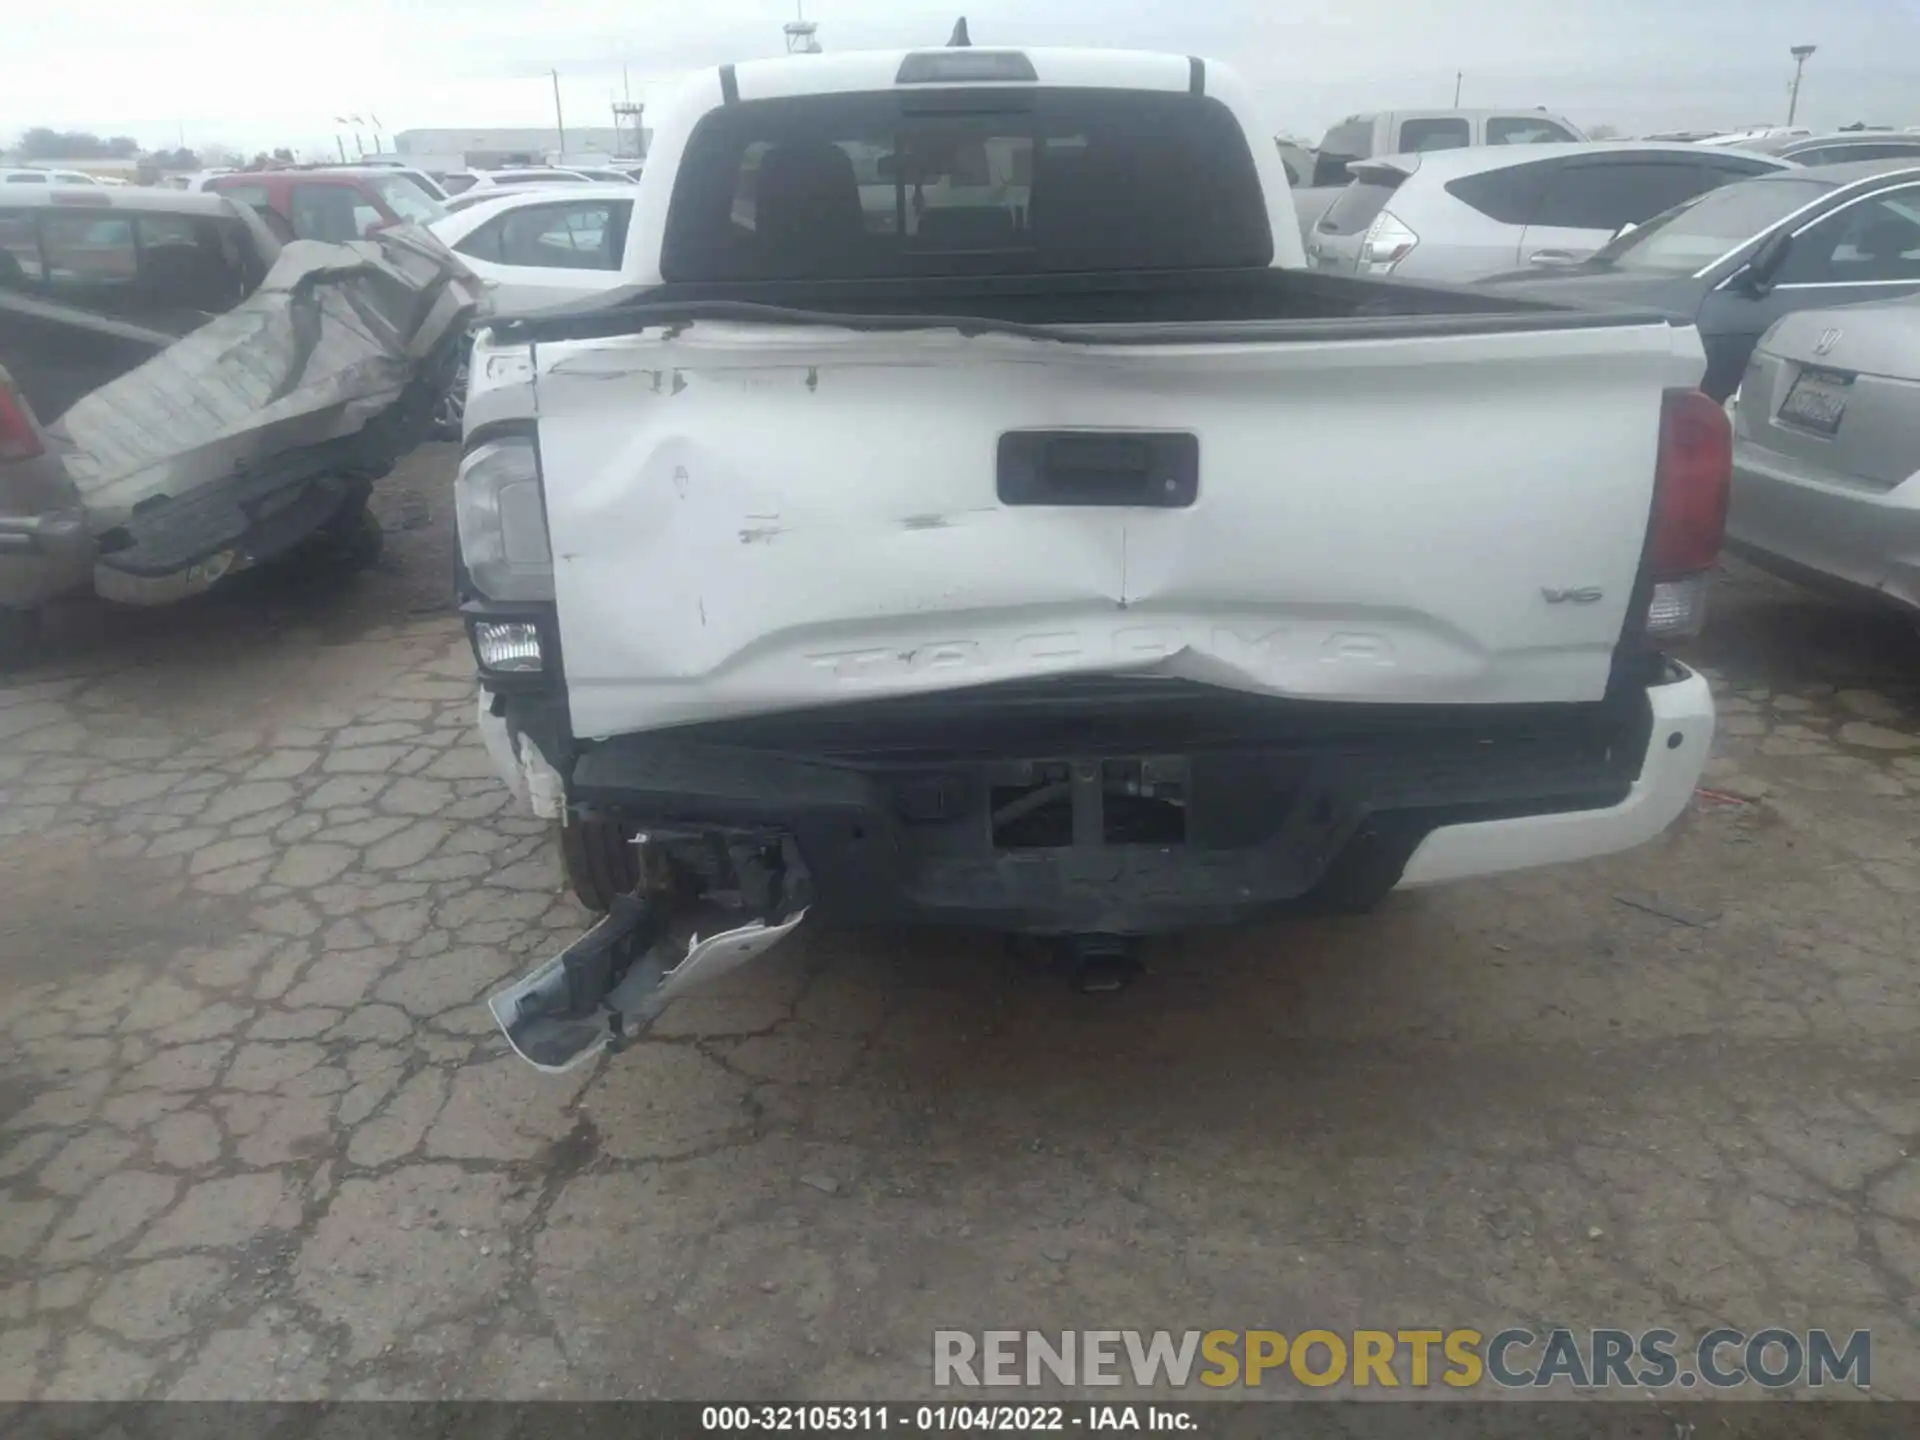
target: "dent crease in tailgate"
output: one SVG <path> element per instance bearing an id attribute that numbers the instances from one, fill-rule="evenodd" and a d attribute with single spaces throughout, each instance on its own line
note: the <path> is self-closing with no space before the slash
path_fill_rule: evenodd
<path id="1" fill-rule="evenodd" d="M 882 335 L 808 327 L 697 324 L 675 334 L 541 346 L 537 399 L 569 702 L 578 734 L 602 736 L 706 719 L 1057 674 L 1139 672 L 1300 698 L 1467 703 L 1590 701 L 1602 694 L 1645 535 L 1661 391 L 1698 378 L 1698 340 L 1662 325 L 1368 341 L 1117 348 L 936 332 Z M 1192 432 L 1200 449 L 1199 495 L 1188 508 L 1003 506 L 995 497 L 995 445 L 1006 430 Z"/>

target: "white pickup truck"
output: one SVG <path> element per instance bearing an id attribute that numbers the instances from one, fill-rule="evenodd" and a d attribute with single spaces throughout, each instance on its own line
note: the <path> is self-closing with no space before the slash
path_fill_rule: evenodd
<path id="1" fill-rule="evenodd" d="M 807 913 L 857 922 L 957 924 L 1064 939 L 1092 958 L 1148 933 L 1300 909 L 1366 909 L 1391 890 L 1579 859 L 1645 842 L 1682 812 L 1707 754 L 1714 718 L 1707 684 L 1660 649 L 1696 624 L 1721 537 L 1731 460 L 1725 413 L 1696 390 L 1704 355 L 1695 333 L 1652 314 L 1589 311 L 1307 271 L 1271 130 L 1230 71 L 1187 56 L 953 49 L 755 62 L 704 73 L 661 116 L 624 245 L 624 287 L 573 309 L 496 322 L 475 349 L 457 494 L 465 609 L 483 684 L 481 727 L 505 778 L 556 828 L 575 893 L 607 918 L 492 1002 L 520 1054 L 562 1069 L 648 1021 L 672 994 L 780 939 Z M 734 906 L 733 928 L 688 944 L 683 927 L 693 901 Z"/>

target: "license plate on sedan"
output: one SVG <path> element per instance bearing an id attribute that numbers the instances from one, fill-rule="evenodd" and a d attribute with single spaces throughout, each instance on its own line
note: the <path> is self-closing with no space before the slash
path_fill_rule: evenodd
<path id="1" fill-rule="evenodd" d="M 1803 370 L 1793 383 L 1777 414 L 1781 422 L 1830 436 L 1836 434 L 1842 422 L 1853 377 L 1842 373 L 1810 369 Z"/>

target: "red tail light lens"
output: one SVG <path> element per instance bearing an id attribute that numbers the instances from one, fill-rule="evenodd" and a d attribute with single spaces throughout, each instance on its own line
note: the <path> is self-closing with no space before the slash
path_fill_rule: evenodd
<path id="1" fill-rule="evenodd" d="M 0 384 L 0 462 L 31 459 L 44 453 L 44 447 L 32 423 L 28 418 L 21 403 L 9 388 Z"/>
<path id="2" fill-rule="evenodd" d="M 1652 544 L 1653 577 L 1657 582 L 1677 580 L 1712 568 L 1718 558 L 1724 536 L 1732 479 L 1732 435 L 1725 409 L 1696 388 L 1667 391 L 1662 410 L 1655 487 Z"/>
<path id="3" fill-rule="evenodd" d="M 1696 635 L 1703 626 L 1707 607 L 1709 575 L 1722 545 L 1731 487 L 1732 449 L 1731 428 L 1725 410 L 1698 390 L 1668 390 L 1663 403 L 1657 463 L 1651 543 L 1652 589 L 1644 624 L 1647 637 L 1658 643 Z"/>

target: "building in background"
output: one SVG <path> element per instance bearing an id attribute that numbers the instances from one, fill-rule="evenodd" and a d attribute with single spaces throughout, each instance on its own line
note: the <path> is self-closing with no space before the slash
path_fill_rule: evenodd
<path id="1" fill-rule="evenodd" d="M 578 164 L 643 159 L 652 131 L 642 127 L 578 127 L 567 125 L 563 158 L 560 135 L 554 128 L 451 129 L 412 129 L 393 135 L 393 149 L 385 158 L 401 159 L 425 169 L 441 170 L 566 162 Z"/>

